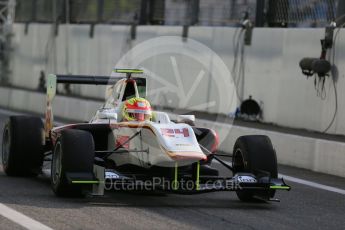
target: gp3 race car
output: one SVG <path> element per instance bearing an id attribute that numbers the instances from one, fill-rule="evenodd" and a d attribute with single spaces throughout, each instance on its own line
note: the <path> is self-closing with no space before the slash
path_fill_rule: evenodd
<path id="1" fill-rule="evenodd" d="M 3 132 L 2 153 L 3 169 L 8 176 L 36 176 L 42 173 L 43 161 L 51 161 L 51 188 L 56 195 L 66 197 L 70 196 L 103 195 L 105 190 L 110 189 L 160 190 L 167 192 L 189 194 L 218 191 L 235 191 L 241 201 L 251 201 L 257 199 L 268 201 L 279 201 L 274 198 L 276 190 L 291 190 L 282 178 L 278 178 L 276 153 L 268 137 L 260 135 L 241 136 L 237 139 L 231 155 L 216 153 L 219 142 L 217 133 L 213 130 L 194 126 L 194 115 L 179 115 L 175 121 L 171 121 L 167 113 L 159 111 L 152 111 L 146 99 L 146 78 L 142 77 L 143 70 L 133 69 L 117 69 L 113 71 L 125 75 L 120 77 L 60 75 L 49 75 L 47 81 L 47 105 L 44 123 L 40 117 L 24 116 L 11 116 L 5 126 Z M 109 85 L 111 92 L 105 104 L 98 110 L 89 122 L 53 127 L 52 101 L 56 93 L 57 83 Z M 219 171 L 211 166 L 211 161 L 217 161 L 229 171 L 229 177 L 219 176 Z M 224 157 L 232 157 L 232 163 L 224 161 Z"/>

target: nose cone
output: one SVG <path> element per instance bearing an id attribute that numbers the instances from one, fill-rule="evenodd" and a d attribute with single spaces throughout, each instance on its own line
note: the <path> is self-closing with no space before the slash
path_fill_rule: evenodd
<path id="1" fill-rule="evenodd" d="M 207 156 L 201 152 L 176 152 L 166 151 L 166 152 L 170 158 L 171 156 L 171 158 L 176 161 L 191 160 L 199 161 L 200 160 L 207 160 Z"/>

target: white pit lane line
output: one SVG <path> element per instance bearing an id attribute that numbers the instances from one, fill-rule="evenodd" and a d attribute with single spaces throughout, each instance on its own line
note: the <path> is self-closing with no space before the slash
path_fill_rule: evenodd
<path id="1" fill-rule="evenodd" d="M 0 204 L 0 216 L 2 216 L 19 225 L 27 229 L 32 230 L 51 230 L 53 229 L 49 227 L 25 215 L 1 203 Z M 1 160 L 0 162 L 0 171 L 3 171 L 3 166 L 2 168 Z"/>
<path id="2" fill-rule="evenodd" d="M 51 230 L 53 229 L 49 227 L 25 215 L 1 203 L 0 204 L 0 216 L 2 216 L 23 227 L 30 230 L 34 229 L 35 230 Z M 0 162 L 0 171 L 3 171 L 3 166 L 2 168 L 1 160 Z"/>
<path id="3" fill-rule="evenodd" d="M 32 229 L 37 230 L 51 230 L 53 229 L 49 227 L 25 215 L 19 212 L 18 212 L 11 208 L 1 203 L 0 204 L 0 215 L 23 227 L 30 230 Z"/>
<path id="4" fill-rule="evenodd" d="M 336 193 L 343 195 L 345 195 L 345 190 L 338 188 L 321 184 L 314 182 L 298 178 L 290 176 L 283 174 L 278 174 L 278 177 L 282 177 L 284 180 L 288 181 L 305 185 L 311 187 Z M 225 161 L 224 162 L 230 165 L 233 163 L 226 161 Z M 212 162 L 221 165 L 219 162 L 215 161 Z"/>
<path id="5" fill-rule="evenodd" d="M 338 188 L 325 185 L 313 182 L 298 178 L 289 176 L 288 175 L 280 174 L 277 176 L 282 177 L 284 178 L 282 179 L 289 181 L 305 185 L 316 188 L 328 191 L 333 192 L 340 194 L 345 195 L 345 190 Z"/>

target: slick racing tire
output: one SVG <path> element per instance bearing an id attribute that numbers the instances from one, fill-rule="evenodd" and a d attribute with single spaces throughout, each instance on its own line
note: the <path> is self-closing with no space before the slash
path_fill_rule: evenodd
<path id="1" fill-rule="evenodd" d="M 91 174 L 93 173 L 94 151 L 94 142 L 92 134 L 86 131 L 80 130 L 75 130 L 66 130 L 62 131 L 60 136 L 55 144 L 52 158 L 51 173 L 51 185 L 52 189 L 57 196 L 62 197 L 80 197 L 84 196 L 83 191 L 83 186 L 80 184 L 74 184 L 69 182 L 66 174 L 71 173 L 82 173 Z"/>
<path id="2" fill-rule="evenodd" d="M 234 174 L 242 172 L 247 173 L 251 173 L 257 175 L 263 172 L 269 173 L 271 178 L 277 178 L 278 174 L 276 153 L 268 136 L 260 135 L 249 135 L 247 136 L 242 136 L 238 138 L 234 146 L 233 153 L 233 168 Z M 237 195 L 240 200 L 245 202 L 254 201 L 256 197 L 273 198 L 275 194 L 274 190 L 265 191 L 240 189 L 236 191 Z"/>
<path id="3" fill-rule="evenodd" d="M 41 173 L 44 155 L 44 126 L 41 118 L 28 116 L 11 116 L 4 126 L 2 145 L 2 161 L 4 172 L 9 176 L 24 176 L 31 177 L 36 176 Z"/>

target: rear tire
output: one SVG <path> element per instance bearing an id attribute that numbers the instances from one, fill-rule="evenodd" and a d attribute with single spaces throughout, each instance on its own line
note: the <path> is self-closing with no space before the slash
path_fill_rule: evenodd
<path id="1" fill-rule="evenodd" d="M 9 176 L 36 176 L 41 173 L 44 155 L 44 125 L 40 117 L 20 116 L 11 116 L 5 125 L 3 133 L 2 150 L 2 161 L 4 172 Z"/>
<path id="2" fill-rule="evenodd" d="M 67 178 L 66 173 L 93 173 L 94 151 L 95 150 L 93 136 L 89 132 L 81 130 L 75 130 L 66 130 L 62 131 L 60 136 L 55 145 L 52 159 L 51 174 L 51 185 L 52 189 L 57 196 L 64 197 L 78 197 L 83 196 L 83 186 L 78 184 L 70 184 Z"/>
<path id="3" fill-rule="evenodd" d="M 257 176 L 262 171 L 270 173 L 271 178 L 277 178 L 278 174 L 276 153 L 268 136 L 260 135 L 249 135 L 247 136 L 242 136 L 238 138 L 234 146 L 233 153 L 233 162 L 234 174 L 242 172 L 247 173 L 251 173 Z M 273 198 L 275 194 L 275 190 L 270 190 L 267 195 L 267 191 L 251 190 L 246 190 L 237 190 L 236 193 L 239 199 L 246 202 L 255 200 L 255 196 L 262 197 Z"/>

